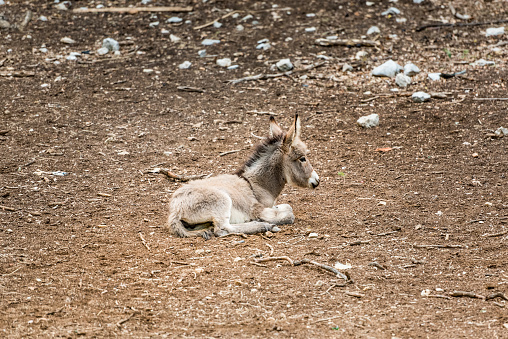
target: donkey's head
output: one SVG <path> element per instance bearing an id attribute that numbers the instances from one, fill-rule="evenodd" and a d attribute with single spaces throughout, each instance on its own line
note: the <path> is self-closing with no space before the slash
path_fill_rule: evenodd
<path id="1" fill-rule="evenodd" d="M 290 185 L 295 186 L 309 188 L 316 188 L 320 182 L 318 174 L 314 170 L 308 158 L 309 151 L 300 138 L 301 125 L 299 116 L 295 115 L 293 123 L 289 130 L 285 134 L 273 117 L 270 117 L 270 137 L 281 136 L 282 140 L 281 149 L 283 154 L 282 161 L 283 173 L 286 180 Z"/>

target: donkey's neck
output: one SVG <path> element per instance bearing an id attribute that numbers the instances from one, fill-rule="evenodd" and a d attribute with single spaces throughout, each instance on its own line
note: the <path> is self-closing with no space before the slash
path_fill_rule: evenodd
<path id="1" fill-rule="evenodd" d="M 286 180 L 284 176 L 282 161 L 282 152 L 276 152 L 261 155 L 255 162 L 245 166 L 240 173 L 241 176 L 248 180 L 252 187 L 254 194 L 260 203 L 268 207 L 272 207 L 278 197 L 286 184 Z"/>

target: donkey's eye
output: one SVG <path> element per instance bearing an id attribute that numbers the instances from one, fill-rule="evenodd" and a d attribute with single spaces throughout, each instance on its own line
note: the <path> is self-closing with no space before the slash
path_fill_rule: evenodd
<path id="1" fill-rule="evenodd" d="M 304 162 L 306 162 L 306 158 L 307 157 L 303 156 L 299 158 L 299 161 L 303 163 Z"/>

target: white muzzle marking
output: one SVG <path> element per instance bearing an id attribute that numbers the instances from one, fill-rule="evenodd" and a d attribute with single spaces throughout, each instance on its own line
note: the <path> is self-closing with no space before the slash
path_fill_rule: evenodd
<path id="1" fill-rule="evenodd" d="M 311 176 L 308 181 L 309 187 L 314 188 L 316 188 L 319 184 L 320 182 L 318 174 L 317 175 L 316 171 L 313 171 L 311 175 Z"/>

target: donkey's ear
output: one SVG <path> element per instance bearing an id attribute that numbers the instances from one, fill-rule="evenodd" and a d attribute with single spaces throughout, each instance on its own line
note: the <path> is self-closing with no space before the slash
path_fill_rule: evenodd
<path id="1" fill-rule="evenodd" d="M 270 116 L 270 122 L 269 137 L 271 138 L 275 136 L 282 135 L 283 133 L 283 132 L 280 126 L 278 125 L 273 116 Z"/>
<path id="2" fill-rule="evenodd" d="M 298 115 L 299 114 L 296 114 L 294 120 L 294 121 L 291 127 L 286 134 L 284 138 L 284 145 L 288 147 L 292 145 L 293 141 L 298 138 L 300 138 L 300 132 L 301 128 L 300 119 Z"/>

